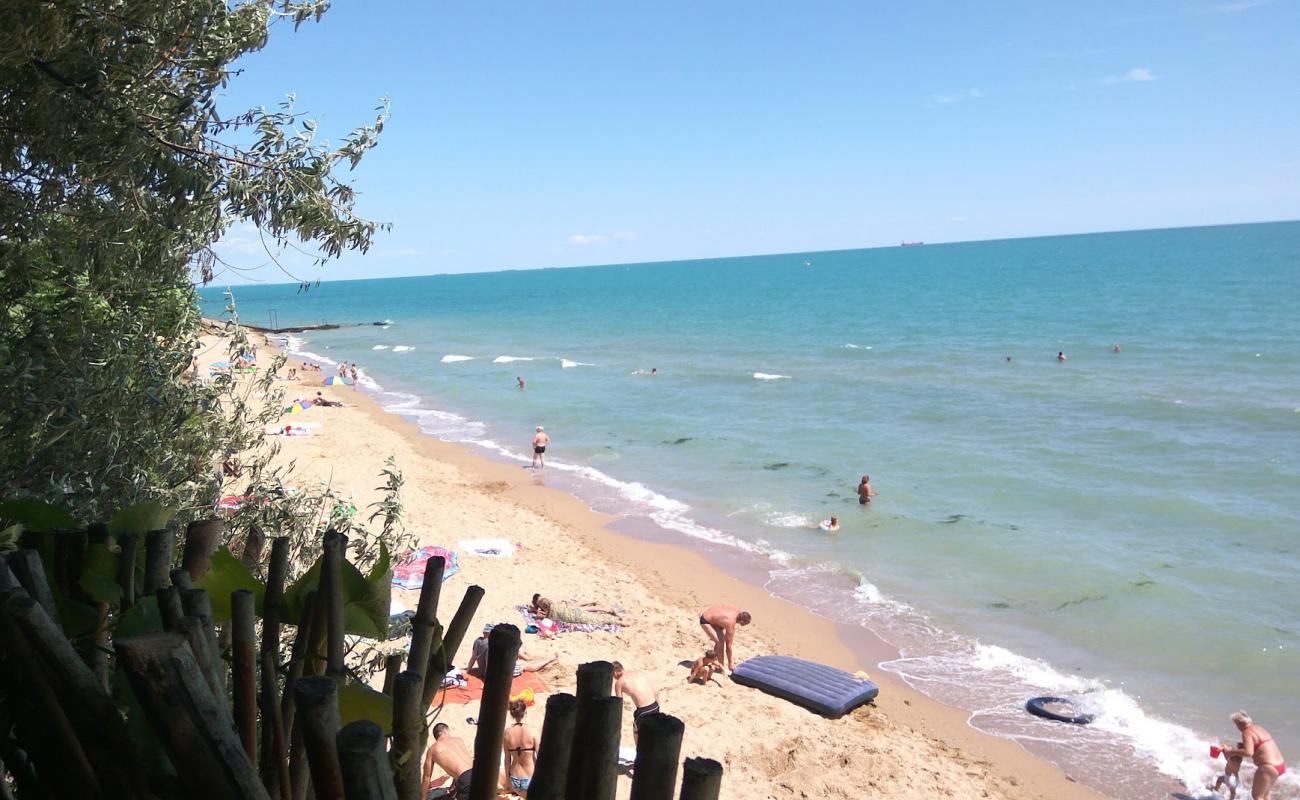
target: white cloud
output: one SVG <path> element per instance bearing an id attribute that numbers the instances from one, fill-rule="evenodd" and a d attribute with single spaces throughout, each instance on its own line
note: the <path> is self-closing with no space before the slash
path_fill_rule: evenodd
<path id="1" fill-rule="evenodd" d="M 1109 76 L 1103 80 L 1103 84 L 1111 85 L 1128 82 L 1148 82 L 1157 80 L 1159 78 L 1149 68 L 1143 67 L 1138 67 L 1130 70 L 1122 75 L 1113 76 Z"/>
<path id="2" fill-rule="evenodd" d="M 951 104 L 967 100 L 984 98 L 985 94 L 980 88 L 971 88 L 963 92 L 931 95 L 930 101 L 935 104 Z"/>
<path id="3" fill-rule="evenodd" d="M 639 239 L 639 234 L 634 232 L 616 232 L 611 234 L 574 234 L 570 236 L 568 240 L 570 244 L 582 246 L 602 244 L 608 242 L 620 242 L 631 241 Z"/>

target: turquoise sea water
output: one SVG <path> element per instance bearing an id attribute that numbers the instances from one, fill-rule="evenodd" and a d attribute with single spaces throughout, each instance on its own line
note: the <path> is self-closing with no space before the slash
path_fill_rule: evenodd
<path id="1" fill-rule="evenodd" d="M 972 711 L 972 726 L 1020 740 L 1116 797 L 1153 796 L 1149 779 L 1117 777 L 1116 763 L 1148 764 L 1194 787 L 1214 774 L 1204 744 L 1234 734 L 1226 715 L 1245 706 L 1300 760 L 1300 499 L 1300 222 L 603 267 L 327 283 L 303 295 L 293 286 L 237 287 L 241 318 L 255 324 L 391 320 L 391 325 L 299 334 L 288 342 L 295 353 L 358 362 L 385 407 L 416 419 L 429 434 L 479 445 L 504 458 L 524 459 L 534 424 L 543 424 L 553 438 L 548 473 L 602 511 L 648 519 L 676 535 L 770 558 L 770 590 L 836 619 L 863 623 L 903 650 L 889 666 L 925 692 Z M 1070 694 L 1099 716 L 1087 729 L 1034 722 L 1020 707 L 1035 694 Z M 871 508 L 859 508 L 853 487 L 865 471 L 880 494 Z M 832 513 L 843 523 L 836 536 L 812 529 Z M 209 315 L 223 307 L 220 288 L 204 290 Z"/>

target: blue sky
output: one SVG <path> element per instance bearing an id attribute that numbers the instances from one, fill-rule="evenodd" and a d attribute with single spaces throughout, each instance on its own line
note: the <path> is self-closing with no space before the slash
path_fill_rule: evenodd
<path id="1" fill-rule="evenodd" d="M 380 145 L 353 174 L 364 216 L 394 224 L 366 256 L 352 254 L 318 269 L 296 254 L 282 260 L 297 279 L 334 279 L 648 261 L 894 245 L 903 239 L 933 242 L 1300 218 L 1300 0 L 1184 0 L 1177 2 L 697 2 L 409 2 L 338 0 L 319 24 L 276 26 L 266 49 L 243 60 L 221 108 L 273 105 L 289 92 L 334 140 L 371 118 L 378 98 L 391 97 L 393 111 Z M 237 225 L 219 251 L 233 263 L 252 268 L 267 261 L 252 229 Z M 219 276 L 218 283 L 288 280 L 269 267 Z"/>

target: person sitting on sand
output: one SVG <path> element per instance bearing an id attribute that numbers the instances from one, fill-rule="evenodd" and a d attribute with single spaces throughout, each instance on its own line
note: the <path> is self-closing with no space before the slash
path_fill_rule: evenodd
<path id="1" fill-rule="evenodd" d="M 443 797 L 453 800 L 467 800 L 472 776 L 473 758 L 463 739 L 450 735 L 449 726 L 444 723 L 437 723 L 432 730 L 433 742 L 428 749 L 423 769 L 422 780 L 421 798 L 428 798 L 430 789 L 434 765 L 440 767 L 451 779 L 452 783 L 448 793 Z"/>
<path id="2" fill-rule="evenodd" d="M 634 704 L 633 720 L 634 738 L 639 734 L 639 725 L 642 718 L 649 714 L 661 712 L 658 700 L 658 690 L 649 676 L 642 672 L 625 670 L 620 661 L 613 661 L 614 691 L 615 696 L 626 695 Z"/>
<path id="3" fill-rule="evenodd" d="M 472 644 L 470 661 L 465 669 L 466 673 L 483 680 L 486 674 L 489 652 L 489 634 L 495 625 L 489 623 L 484 626 L 482 634 Z M 521 649 L 518 653 L 513 674 L 516 678 L 526 672 L 538 672 L 558 659 L 555 655 L 548 658 L 536 658 Z"/>
<path id="4" fill-rule="evenodd" d="M 299 381 L 300 379 L 295 368 L 291 368 L 288 373 L 286 380 L 291 381 Z"/>
<path id="5" fill-rule="evenodd" d="M 1238 748 L 1223 747 L 1222 751 L 1226 759 L 1234 756 L 1251 757 L 1257 767 L 1252 784 L 1252 800 L 1269 800 L 1272 787 L 1286 771 L 1286 763 L 1278 745 L 1267 730 L 1253 723 L 1251 717 L 1244 711 L 1238 711 L 1229 717 L 1242 733 L 1242 746 Z"/>
<path id="6" fill-rule="evenodd" d="M 867 505 L 871 503 L 871 497 L 879 495 L 870 485 L 870 479 L 869 475 L 864 474 L 856 490 L 858 495 L 860 505 Z"/>
<path id="7" fill-rule="evenodd" d="M 538 597 L 535 606 L 535 613 L 541 617 L 571 624 L 589 624 L 593 625 L 610 624 L 625 626 L 630 624 L 612 610 L 597 608 L 592 604 L 573 604 L 561 602 L 553 602 L 544 597 Z"/>
<path id="8" fill-rule="evenodd" d="M 688 683 L 703 685 L 713 679 L 714 674 L 722 672 L 722 665 L 718 662 L 715 649 L 709 649 L 692 664 L 690 675 L 687 679 Z"/>
<path id="9" fill-rule="evenodd" d="M 527 711 L 527 705 L 523 699 L 509 700 L 508 709 L 515 722 L 505 729 L 503 741 L 504 768 L 512 790 L 516 795 L 526 798 L 535 766 L 535 762 L 539 741 L 537 735 L 524 724 L 524 718 Z"/>
<path id="10" fill-rule="evenodd" d="M 1224 771 L 1219 775 L 1214 784 L 1210 789 L 1217 794 L 1222 786 L 1226 785 L 1229 790 L 1229 800 L 1235 800 L 1237 789 L 1239 785 L 1239 771 L 1244 758 L 1240 755 L 1230 756 L 1221 748 L 1220 754 L 1224 756 L 1226 760 Z M 1237 742 L 1237 749 L 1244 747 L 1244 742 Z"/>
<path id="11" fill-rule="evenodd" d="M 734 671 L 734 665 L 732 648 L 736 625 L 746 626 L 752 621 L 751 613 L 729 605 L 716 605 L 708 608 L 699 617 L 699 623 L 714 646 L 716 660 L 722 663 L 725 655 L 727 673 Z"/>

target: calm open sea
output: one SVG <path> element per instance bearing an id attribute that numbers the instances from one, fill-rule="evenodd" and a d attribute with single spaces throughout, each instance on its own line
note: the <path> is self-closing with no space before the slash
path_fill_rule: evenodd
<path id="1" fill-rule="evenodd" d="M 861 623 L 900 648 L 905 657 L 888 665 L 924 692 L 972 711 L 972 726 L 1019 740 L 1115 797 L 1151 797 L 1152 783 L 1129 767 L 1147 763 L 1194 788 L 1213 778 L 1205 743 L 1236 736 L 1226 715 L 1244 706 L 1300 759 L 1300 339 L 1300 222 L 585 268 L 332 282 L 298 295 L 294 286 L 237 287 L 241 318 L 253 324 L 391 321 L 391 325 L 307 333 L 289 341 L 296 353 L 358 362 L 383 403 L 434 435 L 523 460 L 536 423 L 554 437 L 548 469 L 598 510 L 650 519 L 668 531 L 770 557 L 770 590 L 836 619 Z M 1022 711 L 1024 700 L 1043 693 L 1076 696 L 1098 719 L 1087 729 L 1039 722 Z M 859 508 L 853 488 L 865 471 L 880 494 L 871 508 Z M 221 290 L 204 290 L 207 314 L 222 310 Z M 831 514 L 843 522 L 835 536 L 813 529 Z M 1288 774 L 1283 797 L 1300 785 Z"/>

